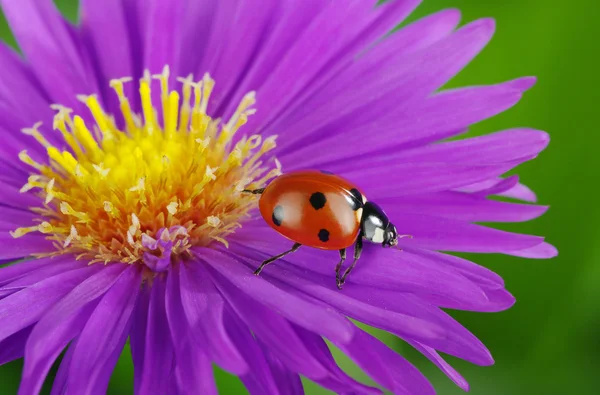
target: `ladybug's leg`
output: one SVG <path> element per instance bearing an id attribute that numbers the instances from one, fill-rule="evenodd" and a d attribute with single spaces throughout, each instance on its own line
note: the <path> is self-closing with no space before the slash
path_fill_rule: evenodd
<path id="1" fill-rule="evenodd" d="M 291 249 L 282 253 L 272 257 L 264 261 L 254 272 L 255 275 L 259 275 L 261 273 L 265 266 L 291 253 L 296 251 L 300 248 L 301 244 L 299 243 L 295 243 Z"/>
<path id="2" fill-rule="evenodd" d="M 261 188 L 252 190 L 245 189 L 241 192 L 256 194 L 262 194 L 264 192 L 265 188 Z"/>
<path id="3" fill-rule="evenodd" d="M 354 261 L 344 273 L 340 280 L 338 276 L 338 280 L 337 284 L 339 289 L 341 290 L 346 280 L 346 279 L 350 273 L 354 268 L 356 266 L 357 262 L 360 257 L 362 250 L 363 246 L 362 235 L 359 235 L 356 242 L 354 249 Z"/>
<path id="4" fill-rule="evenodd" d="M 340 274 L 341 268 L 346 258 L 346 250 L 345 248 L 339 250 L 340 256 L 340 260 L 335 269 L 336 273 L 336 281 L 339 288 L 340 280 Z"/>

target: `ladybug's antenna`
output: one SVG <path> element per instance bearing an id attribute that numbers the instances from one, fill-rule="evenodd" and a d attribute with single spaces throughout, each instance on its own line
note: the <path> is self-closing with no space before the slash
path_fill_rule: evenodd
<path id="1" fill-rule="evenodd" d="M 413 236 L 411 235 L 399 235 L 398 234 L 397 239 L 401 239 L 406 238 L 413 239 Z M 394 244 L 394 248 L 399 250 L 402 251 L 404 250 L 396 244 L 395 246 Z"/>

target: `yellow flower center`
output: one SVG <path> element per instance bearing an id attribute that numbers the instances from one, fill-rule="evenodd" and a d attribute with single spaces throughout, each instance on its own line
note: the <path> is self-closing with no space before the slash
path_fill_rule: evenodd
<path id="1" fill-rule="evenodd" d="M 11 231 L 12 237 L 19 237 L 36 230 L 47 235 L 58 248 L 53 254 L 71 253 L 94 262 L 125 262 L 164 261 L 185 253 L 193 246 L 209 244 L 215 240 L 227 244 L 225 237 L 235 231 L 252 206 L 254 196 L 240 192 L 245 188 L 258 188 L 271 178 L 281 173 L 279 162 L 274 158 L 271 166 L 265 166 L 261 157 L 275 147 L 275 136 L 262 140 L 259 135 L 246 136 L 233 143 L 232 138 L 254 112 L 255 96 L 253 91 L 244 97 L 231 119 L 226 123 L 211 119 L 206 112 L 214 81 L 206 74 L 200 82 L 194 82 L 191 77 L 177 80 L 183 84 L 181 106 L 179 93 L 168 89 L 169 71 L 167 66 L 162 74 L 152 77 L 146 72 L 139 85 L 143 116 L 133 113 L 123 85 L 131 79 L 112 80 L 110 85 L 117 94 L 125 126 L 120 130 L 112 117 L 105 113 L 95 96 L 80 97 L 92 113 L 95 123 L 90 130 L 81 117 L 63 106 L 52 106 L 57 112 L 54 121 L 54 129 L 60 131 L 68 148 L 63 150 L 51 145 L 39 131 L 40 123 L 23 132 L 33 137 L 47 149 L 49 165 L 37 163 L 23 151 L 19 156 L 21 160 L 36 169 L 21 192 L 36 190 L 43 201 L 43 208 L 31 208 L 41 216 L 37 225 Z M 151 78 L 160 80 L 162 108 L 160 112 L 154 109 L 151 97 Z"/>

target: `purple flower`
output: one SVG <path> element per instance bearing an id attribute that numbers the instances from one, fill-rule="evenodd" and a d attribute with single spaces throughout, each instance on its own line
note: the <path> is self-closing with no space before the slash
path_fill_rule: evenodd
<path id="1" fill-rule="evenodd" d="M 190 1 L 82 0 L 80 25 L 73 26 L 63 20 L 49 0 L 0 1 L 23 52 L 23 59 L 5 46 L 0 47 L 0 189 L 0 263 L 11 263 L 0 270 L 0 362 L 25 357 L 20 394 L 37 394 L 54 360 L 67 347 L 52 393 L 102 394 L 125 343 L 129 338 L 135 370 L 136 394 L 216 393 L 211 362 L 239 376 L 252 394 L 302 394 L 300 374 L 337 393 L 382 393 L 347 376 L 335 363 L 323 339 L 339 347 L 382 387 L 397 394 L 432 394 L 435 390 L 411 364 L 351 322 L 351 318 L 395 334 L 425 355 L 464 390 L 469 385 L 437 352 L 449 354 L 483 366 L 494 362 L 483 344 L 441 309 L 446 308 L 490 312 L 508 309 L 515 302 L 498 275 L 467 260 L 440 252 L 498 253 L 531 258 L 550 258 L 557 252 L 540 237 L 499 231 L 475 223 L 527 221 L 543 214 L 547 207 L 515 201 L 534 202 L 536 196 L 515 177 L 501 176 L 519 164 L 534 158 L 548 143 L 547 133 L 523 127 L 450 142 L 441 142 L 465 132 L 470 125 L 509 109 L 535 83 L 535 78 L 521 78 L 501 84 L 440 91 L 486 44 L 494 32 L 493 20 L 482 19 L 458 28 L 459 12 L 447 9 L 386 35 L 416 7 L 420 0 L 393 0 L 375 8 L 375 1 L 330 0 L 250 0 Z M 251 273 L 263 260 L 289 248 L 290 243 L 269 228 L 257 214 L 255 196 L 240 192 L 247 187 L 259 188 L 282 172 L 302 168 L 328 169 L 360 185 L 370 199 L 382 205 L 401 233 L 415 236 L 398 242 L 403 252 L 369 245 L 343 291 L 336 290 L 334 271 L 338 253 L 305 248 L 269 266 L 259 278 Z"/>

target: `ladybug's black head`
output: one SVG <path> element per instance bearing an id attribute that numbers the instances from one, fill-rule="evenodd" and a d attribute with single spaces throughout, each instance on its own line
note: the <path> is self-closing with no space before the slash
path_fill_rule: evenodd
<path id="1" fill-rule="evenodd" d="M 384 234 L 384 241 L 382 242 L 382 246 L 384 247 L 388 246 L 389 247 L 395 247 L 398 243 L 398 234 L 395 226 L 390 222 L 387 227 Z"/>
<path id="2" fill-rule="evenodd" d="M 361 222 L 361 228 L 363 237 L 368 240 L 374 243 L 382 244 L 382 246 L 392 246 L 397 244 L 397 233 L 393 224 L 391 224 L 387 216 L 379 206 L 372 202 L 369 201 L 364 204 Z"/>

